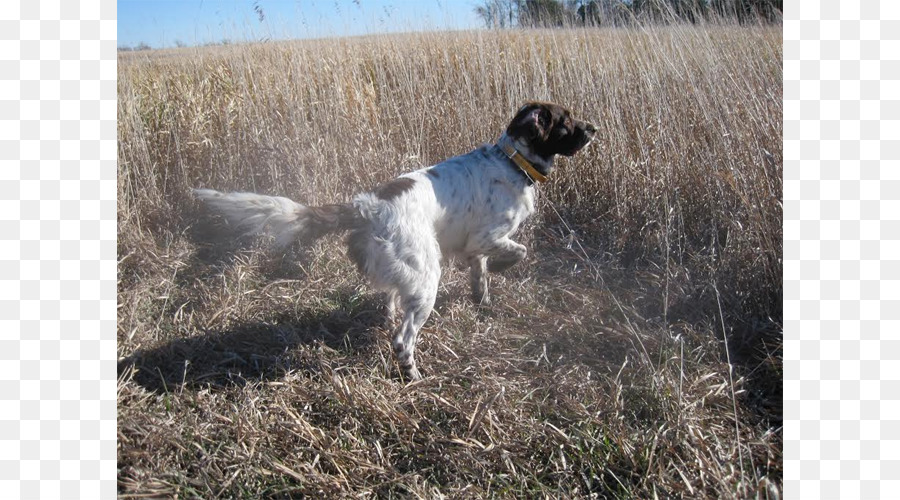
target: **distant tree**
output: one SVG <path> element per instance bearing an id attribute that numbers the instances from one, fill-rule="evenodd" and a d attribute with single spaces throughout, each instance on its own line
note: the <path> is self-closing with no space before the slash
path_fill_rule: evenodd
<path id="1" fill-rule="evenodd" d="M 680 20 L 689 21 L 695 23 L 701 18 L 707 17 L 708 11 L 708 5 L 707 0 L 667 0 L 670 7 L 670 12 L 676 19 Z"/>
<path id="2" fill-rule="evenodd" d="M 628 9 L 628 4 L 621 0 L 579 0 L 576 12 L 576 16 L 580 24 L 589 26 L 612 25 L 617 26 L 627 24 L 630 16 Z"/>
<path id="3" fill-rule="evenodd" d="M 502 28 L 514 26 L 517 17 L 519 0 L 483 0 L 481 4 L 475 6 L 474 11 L 479 18 L 485 23 L 485 27 L 490 28 Z"/>
<path id="4" fill-rule="evenodd" d="M 709 11 L 709 0 L 631 0 L 630 9 L 635 18 L 644 21 L 667 23 L 672 22 L 689 21 L 696 24 L 700 19 L 708 17 Z M 726 2 L 743 0 L 721 0 Z"/>
<path id="5" fill-rule="evenodd" d="M 488 28 L 502 28 L 515 26 L 528 27 L 556 27 L 572 25 L 593 26 L 609 25 L 613 26 L 628 25 L 634 21 L 656 23 L 689 22 L 696 23 L 714 14 L 721 17 L 735 19 L 741 22 L 780 22 L 783 0 L 482 0 L 473 8 L 476 14 Z"/>
<path id="6" fill-rule="evenodd" d="M 474 13 L 484 22 L 485 28 L 492 28 L 503 27 L 499 14 L 495 6 L 495 2 L 489 0 L 485 0 L 483 4 L 474 6 Z"/>
<path id="7" fill-rule="evenodd" d="M 182 40 L 178 39 L 176 39 L 174 43 L 175 43 L 176 47 L 181 48 L 183 48 L 187 46 Z"/>
<path id="8" fill-rule="evenodd" d="M 578 19 L 582 25 L 598 25 L 603 24 L 603 18 L 601 11 L 600 3 L 595 0 L 590 0 L 590 1 L 579 6 L 577 13 Z"/>
<path id="9" fill-rule="evenodd" d="M 151 47 L 146 43 L 142 41 L 136 46 L 135 46 L 134 50 L 141 51 L 147 50 L 151 50 Z"/>
<path id="10" fill-rule="evenodd" d="M 780 20 L 783 10 L 783 0 L 710 0 L 710 9 L 721 17 L 734 18 L 742 22 L 751 22 L 759 20 L 764 20 L 770 22 L 776 22 Z"/>
<path id="11" fill-rule="evenodd" d="M 520 25 L 530 27 L 554 27 L 563 26 L 571 23 L 574 19 L 573 13 L 561 2 L 557 0 L 525 0 L 521 6 L 522 10 L 519 13 L 518 20 Z"/>

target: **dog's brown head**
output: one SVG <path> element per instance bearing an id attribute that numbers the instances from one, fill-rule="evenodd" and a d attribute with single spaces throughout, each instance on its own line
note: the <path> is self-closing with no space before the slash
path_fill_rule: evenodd
<path id="1" fill-rule="evenodd" d="M 550 162 L 554 155 L 572 156 L 586 145 L 591 139 L 596 129 L 589 123 L 573 119 L 570 111 L 563 107 L 555 104 L 542 102 L 530 102 L 521 107 L 507 128 L 506 133 L 511 139 L 527 145 L 528 152 Z"/>

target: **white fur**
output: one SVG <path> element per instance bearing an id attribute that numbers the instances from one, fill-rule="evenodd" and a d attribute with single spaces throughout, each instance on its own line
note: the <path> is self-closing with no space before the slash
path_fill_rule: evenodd
<path id="1" fill-rule="evenodd" d="M 305 207 L 287 198 L 261 195 L 254 193 L 241 192 L 223 193 L 209 189 L 194 189 L 194 196 L 220 215 L 232 226 L 235 231 L 244 234 L 258 234 L 267 229 L 276 236 L 275 246 L 284 247 L 296 241 L 297 233 L 301 228 L 296 223 L 297 216 Z"/>

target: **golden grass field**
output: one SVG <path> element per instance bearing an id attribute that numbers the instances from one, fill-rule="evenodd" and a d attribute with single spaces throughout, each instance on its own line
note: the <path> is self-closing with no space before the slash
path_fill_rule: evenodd
<path id="1" fill-rule="evenodd" d="M 118 63 L 118 482 L 120 497 L 286 498 L 315 497 L 779 498 L 782 480 L 782 27 L 676 25 L 632 28 L 439 32 L 122 53 Z M 397 377 L 387 333 L 381 326 L 383 299 L 357 275 L 336 235 L 281 256 L 266 251 L 264 242 L 244 242 L 212 233 L 189 192 L 194 186 L 282 195 L 307 204 L 342 202 L 395 176 L 494 141 L 521 103 L 530 99 L 556 101 L 598 126 L 595 141 L 576 157 L 560 160 L 550 181 L 539 188 L 538 212 L 516 238 L 530 248 L 526 261 L 491 281 L 495 304 L 485 312 L 469 303 L 467 273 L 447 262 L 435 311 L 421 333 L 417 356 L 426 380 L 405 386 Z"/>

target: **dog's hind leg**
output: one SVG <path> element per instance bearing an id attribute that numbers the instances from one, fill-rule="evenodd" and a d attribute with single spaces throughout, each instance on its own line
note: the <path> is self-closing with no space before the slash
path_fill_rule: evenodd
<path id="1" fill-rule="evenodd" d="M 395 326 L 397 317 L 397 312 L 399 305 L 399 296 L 396 290 L 391 289 L 386 292 L 385 301 L 386 299 L 385 309 L 384 328 L 392 328 Z"/>
<path id="2" fill-rule="evenodd" d="M 404 377 L 408 380 L 418 380 L 423 378 L 417 368 L 414 355 L 418 334 L 424 324 L 432 312 L 436 296 L 438 281 L 437 277 L 432 280 L 420 283 L 415 293 L 405 296 L 401 294 L 400 301 L 403 312 L 403 318 L 393 340 L 393 349 L 399 366 Z M 423 281 L 428 279 L 423 276 Z"/>

